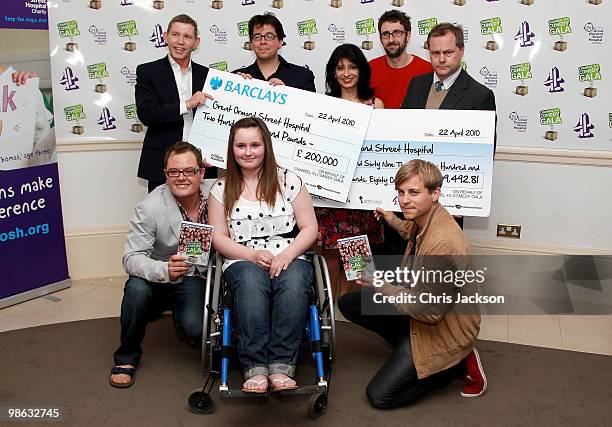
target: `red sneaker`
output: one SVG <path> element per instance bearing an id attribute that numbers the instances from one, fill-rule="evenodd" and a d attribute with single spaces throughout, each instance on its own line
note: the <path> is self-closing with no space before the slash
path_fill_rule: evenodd
<path id="1" fill-rule="evenodd" d="M 467 384 L 463 388 L 461 394 L 462 397 L 478 397 L 485 393 L 487 386 L 487 381 L 477 349 L 475 347 L 468 355 L 465 360 L 467 374 L 466 379 Z"/>

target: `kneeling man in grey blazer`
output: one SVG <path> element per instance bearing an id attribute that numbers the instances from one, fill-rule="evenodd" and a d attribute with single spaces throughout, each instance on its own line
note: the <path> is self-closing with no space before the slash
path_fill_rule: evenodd
<path id="1" fill-rule="evenodd" d="M 133 384 L 135 371 L 142 355 L 141 343 L 144 337 L 148 322 L 159 317 L 163 310 L 171 308 L 177 333 L 188 342 L 194 343 L 200 340 L 202 335 L 203 295 L 205 271 L 199 271 L 196 266 L 187 264 L 183 255 L 177 255 L 181 221 L 207 223 L 207 192 L 204 182 L 204 164 L 200 150 L 187 142 L 178 142 L 167 150 L 164 160 L 166 183 L 158 187 L 136 206 L 124 248 L 123 265 L 129 276 L 125 286 L 121 310 L 121 344 L 114 354 L 115 367 L 111 370 L 110 385 L 125 389 Z"/>

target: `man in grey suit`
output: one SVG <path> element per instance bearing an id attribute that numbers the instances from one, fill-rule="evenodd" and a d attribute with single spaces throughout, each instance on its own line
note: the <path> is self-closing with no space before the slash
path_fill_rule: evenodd
<path id="1" fill-rule="evenodd" d="M 113 387 L 126 388 L 133 384 L 135 371 L 142 354 L 141 343 L 144 337 L 148 322 L 159 317 L 163 310 L 171 309 L 178 335 L 192 343 L 200 341 L 202 334 L 203 295 L 205 271 L 200 271 L 196 266 L 187 264 L 183 255 L 177 255 L 181 221 L 207 223 L 207 193 L 204 182 L 204 164 L 200 150 L 187 142 L 178 142 L 167 150 L 164 160 L 164 171 L 167 183 L 158 187 L 136 206 L 135 213 L 131 220 L 123 255 L 123 265 L 129 276 L 125 286 L 121 310 L 121 344 L 114 354 L 115 367 L 111 371 L 109 382 Z"/>
<path id="2" fill-rule="evenodd" d="M 464 53 L 464 40 L 462 28 L 449 23 L 441 23 L 432 29 L 428 35 L 427 41 L 431 62 L 434 72 L 414 77 L 409 86 L 401 108 L 414 109 L 425 109 L 484 110 L 496 110 L 494 94 L 491 90 L 475 80 L 460 66 Z"/>
<path id="3" fill-rule="evenodd" d="M 460 66 L 464 53 L 464 41 L 463 30 L 458 26 L 448 23 L 440 23 L 431 30 L 427 38 L 427 44 L 431 62 L 434 72 L 414 77 L 410 83 L 401 107 L 407 109 L 437 109 L 460 110 L 496 110 L 495 96 L 491 90 L 475 80 Z M 455 217 L 459 225 L 463 229 L 463 217 Z M 494 139 L 494 152 L 495 154 L 496 139 Z"/>

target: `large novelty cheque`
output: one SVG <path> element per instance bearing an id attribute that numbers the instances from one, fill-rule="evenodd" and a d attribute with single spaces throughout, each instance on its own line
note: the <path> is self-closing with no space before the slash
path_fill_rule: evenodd
<path id="1" fill-rule="evenodd" d="M 310 193 L 342 202 L 346 201 L 372 110 L 369 106 L 284 86 L 271 86 L 268 82 L 254 79 L 245 79 L 238 75 L 210 69 L 203 90 L 215 98 L 198 107 L 188 141 L 201 148 L 204 156 L 211 165 L 225 168 L 229 130 L 232 124 L 242 117 L 255 116 L 263 119 L 271 132 L 276 159 L 279 164 L 295 172 L 302 178 Z"/>
<path id="2" fill-rule="evenodd" d="M 487 217 L 490 211 L 495 126 L 495 111 L 421 110 L 374 110 L 370 122 L 353 180 L 347 203 L 340 203 L 315 197 L 314 206 L 321 206 L 369 210 L 381 207 L 387 210 L 400 211 L 393 179 L 400 166 L 409 160 L 417 158 L 432 162 L 440 168 L 443 176 L 440 203 L 453 215 Z"/>

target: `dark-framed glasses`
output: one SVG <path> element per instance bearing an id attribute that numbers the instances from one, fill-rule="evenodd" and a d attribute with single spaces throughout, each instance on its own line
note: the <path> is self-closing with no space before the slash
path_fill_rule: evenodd
<path id="1" fill-rule="evenodd" d="M 270 41 L 274 40 L 278 36 L 274 33 L 270 32 L 263 34 L 258 33 L 254 33 L 252 36 L 252 40 L 255 41 L 260 41 L 263 39 Z"/>
<path id="2" fill-rule="evenodd" d="M 179 177 L 181 173 L 186 177 L 190 177 L 194 176 L 198 173 L 199 173 L 201 169 L 197 168 L 193 168 L 177 169 L 172 168 L 165 171 L 165 172 L 168 177 L 172 177 L 174 178 Z"/>
<path id="3" fill-rule="evenodd" d="M 380 37 L 383 39 L 389 39 L 392 35 L 393 37 L 394 38 L 399 38 L 403 36 L 408 31 L 397 30 L 391 31 L 393 32 L 385 31 L 380 33 Z"/>

